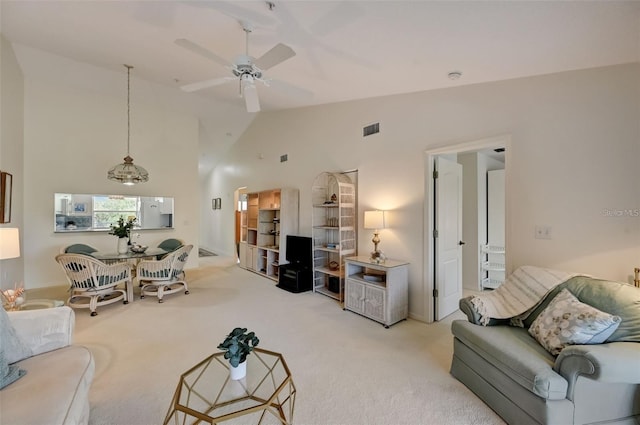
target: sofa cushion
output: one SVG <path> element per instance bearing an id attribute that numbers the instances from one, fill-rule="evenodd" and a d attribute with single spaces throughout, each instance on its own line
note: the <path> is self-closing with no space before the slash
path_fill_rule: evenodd
<path id="1" fill-rule="evenodd" d="M 541 304 L 536 308 L 525 322 L 525 327 L 529 328 L 535 319 L 561 290 L 566 288 L 583 303 L 591 305 L 601 311 L 621 317 L 621 321 L 617 329 L 606 341 L 610 342 L 617 341 L 640 342 L 640 289 L 625 283 L 584 277 L 575 277 L 553 289 Z"/>
<path id="2" fill-rule="evenodd" d="M 11 322 L 5 309 L 0 307 L 0 340 L 3 346 L 5 359 L 8 364 L 11 364 L 28 357 L 32 355 L 32 351 L 21 339 L 17 334 Z"/>
<path id="3" fill-rule="evenodd" d="M 488 327 L 477 325 L 461 320 L 457 320 L 452 323 L 452 331 L 455 337 L 480 355 L 487 361 L 511 377 L 516 383 L 544 399 L 559 400 L 566 398 L 568 383 L 564 378 L 553 370 L 555 358 L 548 352 L 529 335 L 526 329 L 508 326 L 494 326 Z"/>
<path id="4" fill-rule="evenodd" d="M 6 387 L 0 391 L 0 410 L 2 414 L 2 423 L 13 424 L 46 425 L 53 424 L 83 424 L 88 422 L 89 407 L 88 402 L 88 393 L 94 374 L 94 360 L 89 350 L 82 346 L 69 346 L 28 358 L 18 363 L 17 366 L 29 370 L 27 374 L 21 379 Z"/>
<path id="5" fill-rule="evenodd" d="M 529 333 L 546 349 L 553 355 L 558 355 L 566 345 L 596 344 L 603 343 L 617 328 L 621 321 L 620 317 L 603 312 L 587 304 L 582 303 L 566 289 L 563 289 L 536 318 L 529 329 Z"/>

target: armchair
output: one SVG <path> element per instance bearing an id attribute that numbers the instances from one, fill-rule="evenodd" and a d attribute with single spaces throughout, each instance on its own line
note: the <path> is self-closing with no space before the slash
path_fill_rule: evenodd
<path id="1" fill-rule="evenodd" d="M 106 264 L 101 261 L 83 254 L 59 254 L 55 259 L 62 267 L 70 284 L 70 297 L 67 304 L 74 308 L 89 308 L 92 316 L 97 315 L 96 307 L 110 304 L 122 300 L 125 305 L 129 300 L 128 294 L 132 291 L 132 284 L 131 269 L 129 263 L 122 263 Z M 121 284 L 125 284 L 125 290 L 117 287 Z"/>
<path id="2" fill-rule="evenodd" d="M 500 415 L 508 424 L 640 424 L 640 289 L 624 283 L 579 276 L 570 279 L 553 289 L 524 321 L 524 328 L 510 326 L 504 321 L 495 320 L 486 326 L 481 326 L 481 316 L 467 297 L 460 300 L 461 310 L 467 314 L 468 321 L 455 320 L 451 323 L 454 337 L 454 352 L 450 372 Z M 619 316 L 621 321 L 615 332 L 602 343 L 568 345 L 556 356 L 548 352 L 527 330 L 562 289 L 567 289 L 582 302 L 607 313 Z"/>
<path id="3" fill-rule="evenodd" d="M 2 335 L 0 351 L 5 351 L 7 361 L 27 373 L 23 376 L 0 390 L 0 423 L 5 424 L 37 424 L 84 425 L 89 423 L 90 412 L 89 393 L 95 370 L 95 363 L 92 354 L 88 348 L 73 343 L 73 334 L 75 319 L 73 310 L 65 305 L 61 307 L 5 313 L 0 307 L 0 327 L 10 331 Z M 21 347 L 9 353 L 10 347 L 14 348 Z"/>
<path id="4" fill-rule="evenodd" d="M 157 302 L 162 303 L 164 294 L 171 294 L 180 291 L 184 287 L 185 294 L 189 294 L 188 286 L 184 278 L 184 266 L 194 245 L 187 245 L 179 248 L 173 252 L 168 254 L 160 260 L 143 260 L 138 263 L 136 273 L 139 282 L 142 286 L 141 291 L 141 299 L 148 295 L 159 297 Z"/>

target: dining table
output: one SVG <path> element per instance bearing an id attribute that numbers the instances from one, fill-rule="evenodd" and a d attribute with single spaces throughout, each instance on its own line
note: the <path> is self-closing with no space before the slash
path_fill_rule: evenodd
<path id="1" fill-rule="evenodd" d="M 160 257 L 173 251 L 171 250 L 166 250 L 162 248 L 148 248 L 143 252 L 136 252 L 129 250 L 125 253 L 119 253 L 115 251 L 95 251 L 89 254 L 87 254 L 106 263 L 127 262 L 131 264 L 132 270 L 132 279 L 135 275 L 137 265 L 141 260 Z M 133 291 L 133 281 L 126 288 L 128 301 L 132 302 L 134 300 Z"/>
<path id="2" fill-rule="evenodd" d="M 102 261 L 108 261 L 112 262 L 117 261 L 121 261 L 136 260 L 136 264 L 141 259 L 151 258 L 164 255 L 173 251 L 160 248 L 148 248 L 143 252 L 136 252 L 129 250 L 125 253 L 102 251 L 95 251 L 90 254 L 93 257 Z"/>

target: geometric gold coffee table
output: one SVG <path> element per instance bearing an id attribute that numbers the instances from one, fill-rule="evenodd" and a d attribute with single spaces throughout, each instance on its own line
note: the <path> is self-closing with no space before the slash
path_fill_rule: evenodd
<path id="1" fill-rule="evenodd" d="M 247 358 L 247 374 L 245 378 L 236 381 L 229 379 L 229 361 L 224 358 L 224 352 L 216 353 L 208 357 L 183 374 L 181 376 L 172 401 L 164 421 L 164 425 L 173 424 L 177 425 L 205 423 L 214 424 L 226 421 L 230 423 L 255 423 L 259 424 L 274 423 L 290 425 L 293 419 L 296 389 L 286 362 L 281 354 L 258 348 L 254 348 L 252 352 Z"/>

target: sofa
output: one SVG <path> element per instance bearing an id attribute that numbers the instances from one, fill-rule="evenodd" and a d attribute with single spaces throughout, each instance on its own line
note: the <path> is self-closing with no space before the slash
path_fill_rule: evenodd
<path id="1" fill-rule="evenodd" d="M 0 423 L 8 425 L 22 425 L 87 424 L 89 420 L 89 389 L 94 375 L 95 365 L 91 352 L 85 347 L 73 344 L 72 341 L 75 318 L 73 310 L 66 306 L 54 308 L 9 312 L 0 307 L 0 381 L 4 386 L 0 391 Z"/>
<path id="2" fill-rule="evenodd" d="M 450 373 L 469 388 L 509 424 L 636 424 L 640 424 L 640 288 L 623 283 L 578 276 L 569 279 L 552 289 L 524 320 L 523 327 L 511 326 L 509 320 L 499 319 L 483 320 L 470 297 L 462 298 L 459 303 L 468 320 L 453 320 L 451 328 L 454 338 L 454 350 Z M 565 289 L 583 304 L 594 307 L 613 319 L 615 323 L 600 340 L 594 339 L 585 344 L 568 344 L 559 349 L 559 354 L 553 354 L 530 333 L 529 328 L 535 330 L 538 316 L 547 319 L 552 306 L 562 305 L 552 300 L 567 293 Z"/>

